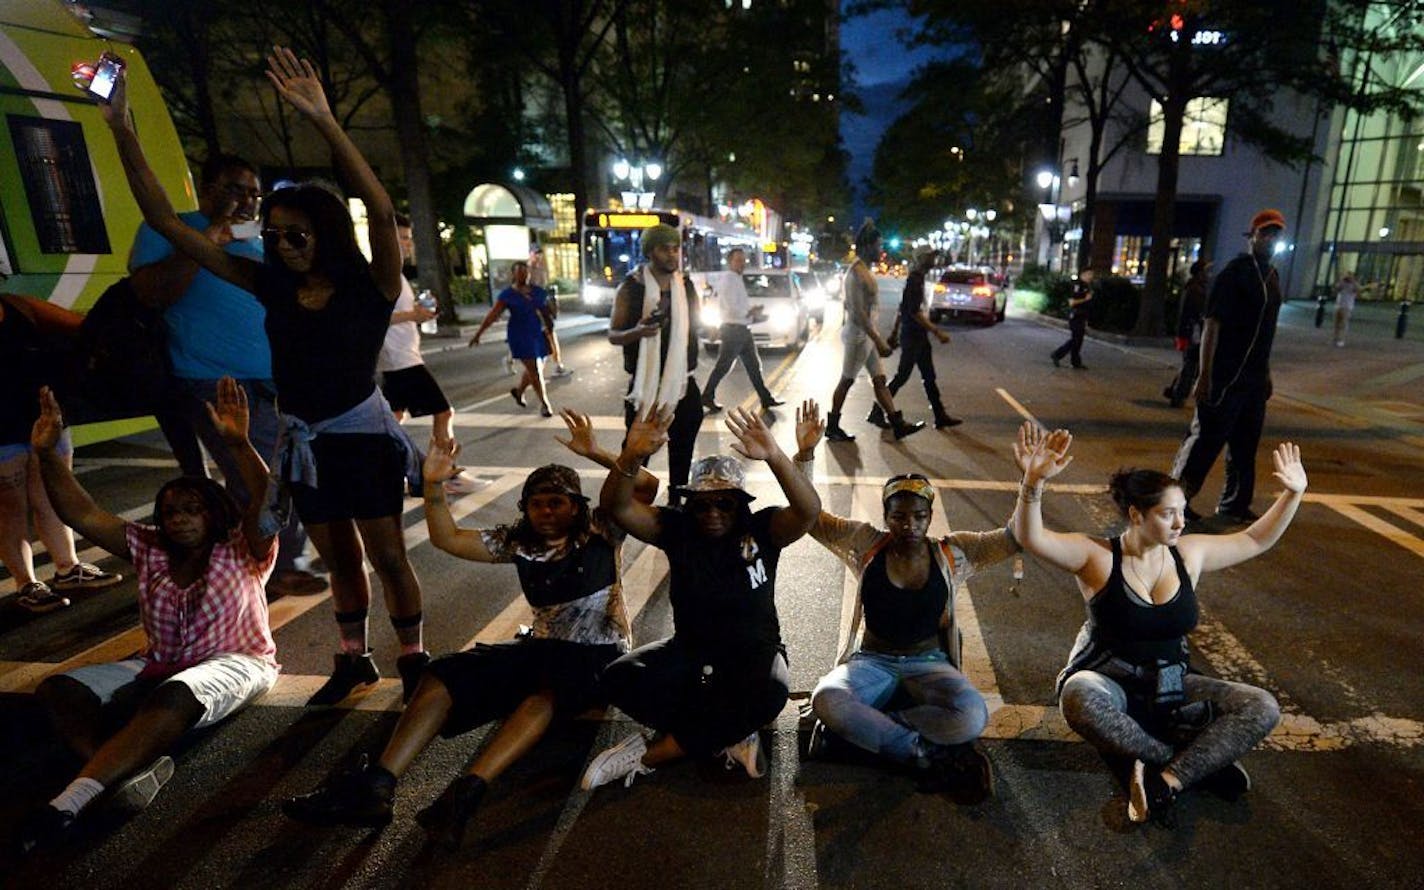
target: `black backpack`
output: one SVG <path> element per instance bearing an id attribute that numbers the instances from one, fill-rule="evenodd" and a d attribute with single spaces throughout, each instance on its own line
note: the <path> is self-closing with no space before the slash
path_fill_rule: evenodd
<path id="1" fill-rule="evenodd" d="M 80 328 L 71 394 L 79 397 L 84 422 L 149 415 L 166 405 L 170 392 L 172 371 L 162 310 L 142 305 L 129 280 L 125 278 L 110 286 L 87 313 Z"/>

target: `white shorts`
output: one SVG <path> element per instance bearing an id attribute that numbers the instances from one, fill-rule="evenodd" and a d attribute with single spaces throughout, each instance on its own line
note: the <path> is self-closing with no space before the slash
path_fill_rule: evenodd
<path id="1" fill-rule="evenodd" d="M 852 380 L 856 378 L 861 368 L 865 368 L 872 378 L 885 376 L 885 371 L 881 356 L 868 336 L 862 335 L 843 340 L 843 350 L 842 379 Z"/>
<path id="2" fill-rule="evenodd" d="M 235 713 L 271 689 L 277 680 L 278 672 L 270 663 L 258 657 L 244 654 L 225 654 L 210 658 L 169 678 L 159 685 L 177 682 L 187 687 L 205 711 L 193 728 L 203 728 L 214 724 Z M 61 674 L 82 684 L 97 696 L 102 704 L 108 704 L 119 691 L 136 681 L 147 663 L 143 658 L 131 658 L 123 661 L 84 666 Z"/>

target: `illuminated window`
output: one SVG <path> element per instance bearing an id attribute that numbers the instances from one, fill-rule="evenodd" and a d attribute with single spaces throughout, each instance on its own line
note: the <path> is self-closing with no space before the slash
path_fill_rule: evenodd
<path id="1" fill-rule="evenodd" d="M 1217 156 L 1223 153 L 1229 100 L 1222 98 L 1200 97 L 1188 101 L 1185 111 L 1179 149 L 1181 155 Z M 1161 154 L 1164 126 L 1162 108 L 1154 99 L 1151 103 L 1149 126 L 1147 136 L 1147 154 Z"/>

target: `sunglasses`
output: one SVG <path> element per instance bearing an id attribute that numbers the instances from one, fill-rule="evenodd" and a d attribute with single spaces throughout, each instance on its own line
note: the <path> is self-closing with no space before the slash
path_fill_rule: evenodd
<path id="1" fill-rule="evenodd" d="M 292 249 L 300 251 L 306 248 L 312 236 L 311 232 L 294 226 L 290 226 L 284 229 L 272 227 L 264 228 L 261 233 L 265 248 L 275 250 L 284 239 Z"/>
<path id="2" fill-rule="evenodd" d="M 687 509 L 696 513 L 703 513 L 713 509 L 726 514 L 733 513 L 738 510 L 740 503 L 737 499 L 729 497 L 700 497 L 687 499 Z"/>

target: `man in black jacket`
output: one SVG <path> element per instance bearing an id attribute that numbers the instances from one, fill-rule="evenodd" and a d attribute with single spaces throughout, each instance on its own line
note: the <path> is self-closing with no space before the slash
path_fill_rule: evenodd
<path id="1" fill-rule="evenodd" d="M 1224 485 L 1216 515 L 1242 524 L 1258 518 L 1251 508 L 1255 480 L 1254 460 L 1264 424 L 1266 404 L 1272 393 L 1269 358 L 1282 297 L 1278 273 L 1270 261 L 1286 224 L 1281 212 L 1269 208 L 1254 215 L 1249 234 L 1249 251 L 1234 258 L 1214 279 L 1205 308 L 1199 374 L 1194 394 L 1196 406 L 1191 426 L 1173 463 L 1172 474 L 1180 480 L 1189 501 L 1200 488 L 1223 445 L 1227 448 Z M 1185 515 L 1189 522 L 1201 518 L 1188 506 Z"/>

